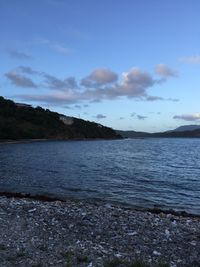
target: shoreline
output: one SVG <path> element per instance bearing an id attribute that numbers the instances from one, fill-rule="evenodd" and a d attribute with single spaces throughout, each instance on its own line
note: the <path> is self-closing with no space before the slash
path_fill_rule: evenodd
<path id="1" fill-rule="evenodd" d="M 24 139 L 22 140 L 0 140 L 0 145 L 3 144 L 14 144 L 27 143 L 38 142 L 51 141 L 48 139 Z"/>
<path id="2" fill-rule="evenodd" d="M 153 137 L 138 137 L 128 138 L 124 137 L 120 138 L 112 138 L 108 139 L 100 138 L 82 138 L 64 139 L 54 139 L 56 138 L 50 139 L 45 138 L 43 139 L 30 139 L 12 140 L 1 140 L 0 138 L 0 145 L 5 144 L 17 144 L 32 143 L 37 142 L 60 141 L 106 141 L 125 140 L 130 139 L 130 140 L 151 139 L 200 139 L 200 137 L 174 137 L 176 136 L 170 137 L 165 137 L 159 136 L 161 137 L 157 137 L 151 136 Z"/>
<path id="3" fill-rule="evenodd" d="M 1 223 L 0 234 L 1 238 L 0 243 L 0 258 L 4 267 L 17 266 L 23 267 L 32 266 L 48 266 L 62 267 L 66 266 L 87 267 L 122 266 L 130 266 L 130 263 L 137 259 L 141 259 L 151 266 L 155 266 L 159 263 L 167 263 L 172 267 L 179 267 L 188 266 L 198 267 L 200 255 L 200 219 L 195 217 L 186 217 L 169 214 L 160 213 L 158 214 L 147 211 L 139 211 L 108 203 L 88 203 L 84 201 L 75 201 L 71 200 L 61 201 L 49 199 L 45 201 L 22 197 L 15 197 L 10 195 L 10 197 L 0 196 L 0 217 Z M 120 265 L 105 265 L 112 260 L 122 264 Z"/>
<path id="4" fill-rule="evenodd" d="M 99 199 L 88 199 L 68 198 L 61 198 L 53 196 L 41 195 L 38 194 L 34 195 L 30 193 L 12 192 L 1 192 L 0 190 L 0 197 L 28 199 L 33 200 L 47 202 L 54 202 L 59 201 L 65 203 L 68 201 L 79 202 L 83 202 L 87 204 L 91 204 L 92 203 L 98 205 L 104 205 L 109 204 L 119 206 L 123 209 L 129 209 L 134 211 L 143 212 L 149 212 L 153 214 L 161 214 L 177 216 L 185 217 L 198 218 L 200 219 L 200 214 L 196 214 L 187 212 L 183 210 L 178 211 L 173 209 L 163 209 L 159 207 L 156 206 L 152 208 L 136 207 L 132 205 L 124 203 L 124 204 L 119 202 L 113 201 L 107 201 Z"/>
<path id="5" fill-rule="evenodd" d="M 173 209 L 163 209 L 159 207 L 156 206 L 152 208 L 136 207 L 133 205 L 118 202 L 114 201 L 109 201 L 98 199 L 89 199 L 67 198 L 60 198 L 55 196 L 51 196 L 35 194 L 35 195 L 30 193 L 12 192 L 1 192 L 0 190 L 0 197 L 29 199 L 32 200 L 47 202 L 54 202 L 59 201 L 64 203 L 68 201 L 79 202 L 83 202 L 87 204 L 91 204 L 92 203 L 98 205 L 102 205 L 109 204 L 119 206 L 124 209 L 129 209 L 134 211 L 145 212 L 149 212 L 153 214 L 161 214 L 179 216 L 184 217 L 199 218 L 200 220 L 200 214 L 190 213 L 183 210 L 178 211 Z"/>
<path id="6" fill-rule="evenodd" d="M 0 140 L 0 145 L 5 144 L 18 144 L 39 142 L 58 141 L 103 141 L 120 140 L 124 140 L 124 138 L 114 138 L 110 139 L 96 138 L 76 138 L 72 139 L 30 139 L 14 140 Z"/>

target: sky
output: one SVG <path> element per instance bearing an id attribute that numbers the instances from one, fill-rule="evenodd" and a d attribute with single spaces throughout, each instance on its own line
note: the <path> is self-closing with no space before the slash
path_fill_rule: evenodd
<path id="1" fill-rule="evenodd" d="M 200 6 L 199 0 L 92 0 L 0 0 L 0 95 L 14 101 L 43 107 L 63 114 L 97 122 L 116 129 L 155 132 L 173 129 L 181 125 L 194 124 L 200 124 L 200 18 L 199 14 Z"/>

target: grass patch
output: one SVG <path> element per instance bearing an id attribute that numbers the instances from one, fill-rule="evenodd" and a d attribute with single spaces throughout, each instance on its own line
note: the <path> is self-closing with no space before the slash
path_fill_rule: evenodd
<path id="1" fill-rule="evenodd" d="M 79 263 L 88 262 L 89 260 L 87 255 L 78 255 L 77 258 L 77 262 Z"/>
<path id="2" fill-rule="evenodd" d="M 7 247 L 5 245 L 1 244 L 0 245 L 0 250 L 6 250 Z"/>
<path id="3" fill-rule="evenodd" d="M 149 264 L 144 263 L 143 261 L 137 260 L 136 261 L 129 264 L 128 267 L 150 267 Z"/>
<path id="4" fill-rule="evenodd" d="M 105 263 L 104 267 L 117 267 L 122 265 L 123 263 L 124 265 L 124 261 L 121 260 L 117 258 L 116 258 L 114 259 L 113 259 Z"/>
<path id="5" fill-rule="evenodd" d="M 38 248 L 39 250 L 44 251 L 44 252 L 48 250 L 48 247 L 44 245 L 40 245 Z"/>
<path id="6" fill-rule="evenodd" d="M 63 256 L 64 259 L 65 257 L 66 267 L 72 267 L 72 257 L 74 256 L 74 252 L 72 251 L 65 251 L 67 252 L 63 252 L 59 253 Z"/>
<path id="7" fill-rule="evenodd" d="M 22 252 L 18 252 L 16 255 L 12 255 L 7 257 L 7 261 L 9 261 L 13 263 L 19 258 L 26 256 L 26 254 Z"/>
<path id="8" fill-rule="evenodd" d="M 150 267 L 150 266 L 141 261 L 137 261 L 139 260 L 133 262 L 129 262 L 121 259 L 115 258 L 117 259 L 113 259 L 110 261 L 105 263 L 104 267 Z"/>

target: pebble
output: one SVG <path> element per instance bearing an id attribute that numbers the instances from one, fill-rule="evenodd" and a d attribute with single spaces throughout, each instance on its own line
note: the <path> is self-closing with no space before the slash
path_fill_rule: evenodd
<path id="1" fill-rule="evenodd" d="M 161 254 L 161 253 L 155 250 L 154 252 L 153 250 L 153 255 L 158 256 L 162 255 Z"/>
<path id="2" fill-rule="evenodd" d="M 175 228 L 177 225 L 177 224 L 176 220 L 174 220 L 173 219 L 172 224 Z"/>
<path id="3" fill-rule="evenodd" d="M 117 253 L 114 255 L 118 258 L 122 257 L 123 256 L 119 253 Z"/>
<path id="4" fill-rule="evenodd" d="M 189 243 L 193 246 L 196 246 L 197 242 L 196 241 L 192 241 Z"/>
<path id="5" fill-rule="evenodd" d="M 168 240 L 169 236 L 170 238 L 170 233 L 168 229 L 165 230 L 165 234 Z"/>
<path id="6" fill-rule="evenodd" d="M 37 208 L 34 208 L 27 211 L 30 213 L 31 213 L 37 210 L 35 209 Z"/>
<path id="7" fill-rule="evenodd" d="M 135 231 L 133 232 L 129 232 L 128 235 L 131 236 L 137 235 L 137 232 Z"/>

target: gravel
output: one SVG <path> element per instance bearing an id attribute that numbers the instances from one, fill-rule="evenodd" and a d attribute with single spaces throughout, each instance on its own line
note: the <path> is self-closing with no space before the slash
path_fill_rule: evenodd
<path id="1" fill-rule="evenodd" d="M 14 198 L 0 197 L 0 267 L 18 266 L 23 267 L 47 267 L 51 266 L 55 267 L 70 266 L 92 267 L 105 266 L 107 262 L 117 259 L 122 262 L 131 262 L 137 259 L 141 259 L 153 266 L 159 263 L 168 263 L 170 267 L 186 266 L 191 267 L 200 266 L 200 218 L 196 217 L 185 217 L 162 213 L 158 214 L 142 211 L 137 211 L 131 208 L 109 203 L 90 203 L 83 201 L 76 201 L 68 200 L 64 202 L 58 201 L 51 202 L 35 200 L 24 198 Z"/>

